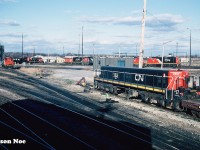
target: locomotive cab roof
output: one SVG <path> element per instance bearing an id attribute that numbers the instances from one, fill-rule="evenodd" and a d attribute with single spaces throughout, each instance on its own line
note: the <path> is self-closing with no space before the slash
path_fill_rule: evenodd
<path id="1" fill-rule="evenodd" d="M 179 69 L 169 69 L 171 68 L 167 69 L 151 68 L 140 68 L 132 67 L 134 68 L 121 67 L 107 66 L 103 66 L 102 65 L 101 70 L 104 70 L 116 72 L 121 72 L 134 73 L 147 74 L 152 75 L 156 75 L 163 76 L 161 75 L 166 74 L 166 76 L 168 72 L 171 71 L 183 71 Z"/>

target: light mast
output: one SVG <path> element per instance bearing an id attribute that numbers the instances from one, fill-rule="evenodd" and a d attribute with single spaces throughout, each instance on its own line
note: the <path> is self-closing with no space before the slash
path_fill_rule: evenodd
<path id="1" fill-rule="evenodd" d="M 142 21 L 142 27 L 141 42 L 140 48 L 139 59 L 139 68 L 143 68 L 143 61 L 144 47 L 144 37 L 145 25 L 146 11 L 146 0 L 144 0 L 143 16 Z"/>

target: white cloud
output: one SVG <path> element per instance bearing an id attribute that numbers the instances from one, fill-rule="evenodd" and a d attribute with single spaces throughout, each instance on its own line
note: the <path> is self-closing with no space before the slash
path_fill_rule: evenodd
<path id="1" fill-rule="evenodd" d="M 151 16 L 147 16 L 146 21 L 146 27 L 153 28 L 154 30 L 163 31 L 174 31 L 176 26 L 177 25 L 182 23 L 186 21 L 185 20 L 182 16 L 178 15 L 168 14 L 158 14 L 160 15 Z M 135 16 L 117 17 L 95 17 L 85 16 L 81 18 L 80 21 L 88 23 L 105 24 L 121 25 L 132 26 L 140 26 L 142 18 L 138 16 L 133 17 Z"/>
<path id="2" fill-rule="evenodd" d="M 18 24 L 17 21 L 13 20 L 9 20 L 5 19 L 7 20 L 0 20 L 0 25 L 11 26 L 20 26 L 19 22 Z"/>
<path id="3" fill-rule="evenodd" d="M 17 2 L 17 0 L 0 0 L 0 3 L 13 2 Z"/>

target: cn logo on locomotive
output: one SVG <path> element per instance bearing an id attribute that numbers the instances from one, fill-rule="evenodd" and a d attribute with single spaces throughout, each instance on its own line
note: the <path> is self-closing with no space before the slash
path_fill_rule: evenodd
<path id="1" fill-rule="evenodd" d="M 118 79 L 118 73 L 113 73 L 113 75 L 114 79 Z"/>
<path id="2" fill-rule="evenodd" d="M 144 79 L 144 75 L 139 74 L 135 74 L 135 81 L 142 81 L 143 83 Z"/>
<path id="3" fill-rule="evenodd" d="M 164 59 L 164 62 L 170 62 L 170 59 Z"/>

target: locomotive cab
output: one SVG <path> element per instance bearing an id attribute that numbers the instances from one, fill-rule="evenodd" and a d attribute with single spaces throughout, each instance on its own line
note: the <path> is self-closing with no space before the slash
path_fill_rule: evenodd
<path id="1" fill-rule="evenodd" d="M 15 63 L 12 57 L 5 57 L 2 64 L 2 67 L 7 68 L 13 68 Z"/>

